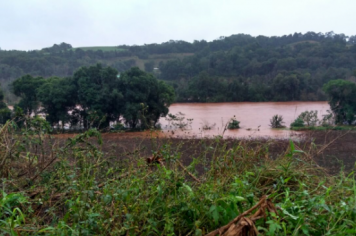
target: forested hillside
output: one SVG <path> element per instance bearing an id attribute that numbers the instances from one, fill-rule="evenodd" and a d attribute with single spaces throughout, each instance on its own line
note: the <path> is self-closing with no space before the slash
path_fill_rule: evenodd
<path id="1" fill-rule="evenodd" d="M 110 66 L 122 73 L 135 65 L 155 74 L 159 79 L 168 81 L 176 90 L 176 100 L 182 102 L 264 101 L 317 100 L 325 100 L 325 96 L 321 89 L 324 84 L 333 79 L 339 79 L 354 80 L 354 71 L 356 67 L 356 36 L 346 36 L 342 34 L 309 32 L 305 34 L 296 33 L 279 37 L 252 36 L 241 34 L 225 37 L 209 42 L 203 40 L 190 43 L 182 41 L 171 41 L 160 44 L 150 44 L 139 46 L 95 47 L 73 48 L 70 44 L 64 43 L 40 50 L 30 51 L 0 51 L 0 80 L 8 103 L 12 103 L 17 99 L 9 91 L 9 84 L 17 78 L 27 74 L 48 78 L 54 76 L 66 77 L 71 75 L 80 67 L 100 63 L 104 66 Z"/>

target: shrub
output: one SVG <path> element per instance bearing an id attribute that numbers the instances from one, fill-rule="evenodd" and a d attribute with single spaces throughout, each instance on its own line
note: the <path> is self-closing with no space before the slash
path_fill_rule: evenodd
<path id="1" fill-rule="evenodd" d="M 318 119 L 318 113 L 315 109 L 313 112 L 313 110 L 311 111 L 307 111 L 303 112 L 299 115 L 297 119 L 302 119 L 306 126 L 316 126 L 319 120 Z"/>
<path id="2" fill-rule="evenodd" d="M 283 117 L 280 115 L 274 115 L 270 120 L 270 126 L 273 128 L 283 128 L 286 127 L 282 124 L 284 124 Z"/>
<path id="3" fill-rule="evenodd" d="M 297 118 L 291 125 L 291 127 L 303 127 L 307 126 L 308 127 L 312 127 L 316 126 L 319 122 L 318 117 L 318 113 L 316 110 L 312 110 L 310 111 L 306 111 L 301 113 Z"/>
<path id="4" fill-rule="evenodd" d="M 322 121 L 321 119 L 321 124 L 323 127 L 327 127 L 331 126 L 335 124 L 335 117 L 333 113 L 329 110 L 327 110 L 328 113 L 324 115 L 323 116 Z"/>
<path id="5" fill-rule="evenodd" d="M 234 118 L 231 118 L 230 122 L 228 123 L 228 127 L 226 128 L 231 129 L 238 129 L 240 128 L 239 123 L 240 125 L 240 121 L 236 120 L 236 116 L 232 117 Z"/>
<path id="6" fill-rule="evenodd" d="M 292 127 L 290 128 L 297 127 L 304 127 L 305 125 L 304 126 L 304 121 L 298 117 L 294 122 L 292 122 L 290 126 Z"/>

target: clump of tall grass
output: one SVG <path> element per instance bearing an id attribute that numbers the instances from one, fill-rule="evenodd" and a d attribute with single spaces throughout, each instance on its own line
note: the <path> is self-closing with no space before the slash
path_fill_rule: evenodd
<path id="1" fill-rule="evenodd" d="M 284 118 L 280 115 L 277 114 L 273 116 L 270 120 L 270 124 L 271 128 L 285 128 L 283 119 Z"/>
<path id="2" fill-rule="evenodd" d="M 102 140 L 99 131 L 90 130 L 62 143 L 47 135 L 45 122 L 39 120 L 35 122 L 27 121 L 28 126 L 20 129 L 15 123 L 9 123 L 2 127 L 1 139 L 10 141 L 1 147 L 1 160 L 5 160 L 5 167 L 2 171 L 0 199 L 0 231 L 12 235 L 204 235 L 225 225 L 238 216 L 260 202 L 263 197 L 275 205 L 276 211 L 265 212 L 264 217 L 254 218 L 253 225 L 261 235 L 351 235 L 356 233 L 356 184 L 353 173 L 330 176 L 311 159 L 316 150 L 304 151 L 291 142 L 285 153 L 281 153 L 276 159 L 270 157 L 269 143 L 253 144 L 241 141 L 229 146 L 218 137 L 215 141 L 201 142 L 203 150 L 195 156 L 189 165 L 182 164 L 180 147 L 169 143 L 152 150 L 152 156 L 146 157 L 137 152 L 125 161 L 119 162 L 102 150 Z M 205 171 L 198 172 L 198 166 Z M 247 215 L 244 220 L 250 222 Z M 258 209 L 250 212 L 255 213 Z"/>

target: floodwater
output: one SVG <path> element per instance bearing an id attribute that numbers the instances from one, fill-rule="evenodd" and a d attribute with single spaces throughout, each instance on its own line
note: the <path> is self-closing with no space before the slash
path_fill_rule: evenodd
<path id="1" fill-rule="evenodd" d="M 238 102 L 234 103 L 180 103 L 172 104 L 169 109 L 169 113 L 176 114 L 179 112 L 185 114 L 185 118 L 192 119 L 191 125 L 184 130 L 181 130 L 175 127 L 163 117 L 160 121 L 163 131 L 167 135 L 172 137 L 189 138 L 194 138 L 211 137 L 223 134 L 224 137 L 255 138 L 261 137 L 288 138 L 292 136 L 294 132 L 287 129 L 273 129 L 269 126 L 271 117 L 277 114 L 283 116 L 286 128 L 297 118 L 300 113 L 309 110 L 317 110 L 319 118 L 322 118 L 322 115 L 327 113 L 330 108 L 327 102 L 259 102 L 255 103 L 249 102 Z M 240 129 L 234 130 L 226 130 L 224 133 L 224 129 L 229 120 L 235 116 L 240 123 Z M 212 128 L 208 130 L 203 128 L 208 126 Z"/>
<path id="2" fill-rule="evenodd" d="M 210 138 L 221 134 L 225 138 L 279 138 L 284 139 L 292 137 L 296 133 L 301 133 L 288 130 L 290 125 L 298 116 L 301 113 L 308 110 L 317 110 L 320 120 L 323 114 L 326 114 L 330 107 L 327 102 L 259 102 L 255 103 L 251 102 L 236 102 L 234 103 L 180 103 L 172 104 L 169 108 L 169 113 L 176 114 L 179 112 L 183 113 L 185 118 L 184 123 L 188 119 L 193 119 L 190 124 L 183 130 L 173 126 L 166 118 L 161 118 L 159 122 L 162 128 L 162 132 L 154 132 L 153 135 L 150 131 L 142 132 L 137 132 L 106 134 L 113 138 L 148 137 L 155 136 L 181 138 L 202 138 L 206 137 Z M 283 116 L 286 129 L 272 129 L 270 126 L 270 119 L 277 114 Z M 240 129 L 232 130 L 225 130 L 226 125 L 234 115 L 240 123 Z M 212 127 L 208 131 L 202 127 Z"/>

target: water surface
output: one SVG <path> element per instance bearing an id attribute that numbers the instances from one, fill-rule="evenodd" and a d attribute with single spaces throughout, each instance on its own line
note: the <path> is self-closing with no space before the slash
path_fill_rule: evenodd
<path id="1" fill-rule="evenodd" d="M 309 110 L 317 110 L 320 119 L 324 113 L 325 115 L 330 108 L 327 102 L 260 102 L 256 103 L 250 102 L 237 102 L 235 103 L 180 103 L 172 104 L 169 109 L 169 113 L 175 114 L 179 112 L 184 113 L 186 118 L 192 118 L 193 120 L 190 128 L 182 131 L 169 126 L 169 122 L 164 118 L 159 119 L 164 132 L 170 136 L 191 138 L 194 137 L 210 137 L 216 135 L 222 135 L 226 123 L 235 115 L 240 124 L 241 129 L 235 130 L 226 130 L 223 137 L 262 137 L 287 138 L 291 135 L 291 131 L 286 129 L 273 129 L 269 127 L 271 117 L 277 114 L 283 116 L 285 124 L 288 128 L 300 113 Z M 202 130 L 205 125 L 211 126 L 212 130 Z"/>

